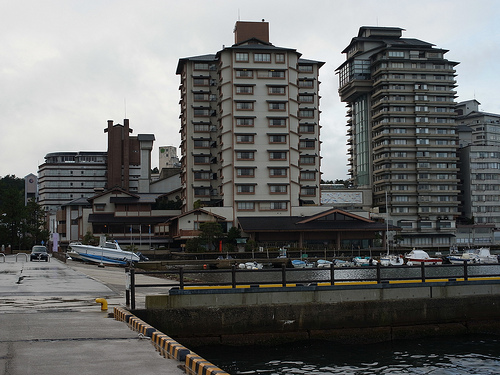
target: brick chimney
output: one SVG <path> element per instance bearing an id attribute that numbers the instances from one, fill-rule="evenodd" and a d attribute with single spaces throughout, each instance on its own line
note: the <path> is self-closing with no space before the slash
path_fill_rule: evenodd
<path id="1" fill-rule="evenodd" d="M 269 43 L 269 23 L 263 19 L 262 22 L 237 21 L 235 25 L 234 31 L 235 37 L 235 43 L 237 44 L 253 38 L 255 38 L 267 43 Z"/>

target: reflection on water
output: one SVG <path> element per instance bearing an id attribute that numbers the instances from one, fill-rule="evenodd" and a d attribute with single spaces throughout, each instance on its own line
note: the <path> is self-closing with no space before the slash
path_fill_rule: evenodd
<path id="1" fill-rule="evenodd" d="M 454 339 L 444 338 L 393 342 L 373 345 L 353 346 L 339 345 L 324 341 L 288 344 L 277 347 L 233 347 L 213 346 L 196 349 L 196 353 L 231 374 L 328 374 L 500 374 L 500 342 L 498 337 L 459 337 Z"/>

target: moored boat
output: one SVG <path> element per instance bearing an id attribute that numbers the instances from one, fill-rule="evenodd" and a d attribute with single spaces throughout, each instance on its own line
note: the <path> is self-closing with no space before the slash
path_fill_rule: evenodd
<path id="1" fill-rule="evenodd" d="M 498 256 L 491 254 L 490 249 L 485 247 L 483 247 L 476 249 L 470 249 L 466 250 L 460 255 L 449 255 L 448 260 L 453 264 L 463 264 L 464 262 L 469 263 L 492 264 L 499 263 Z"/>
<path id="2" fill-rule="evenodd" d="M 318 259 L 316 263 L 316 267 L 321 268 L 330 268 L 333 263 L 334 262 L 323 259 Z"/>
<path id="3" fill-rule="evenodd" d="M 356 257 L 352 259 L 355 266 L 369 266 L 376 265 L 377 263 L 377 261 L 370 257 Z"/>
<path id="4" fill-rule="evenodd" d="M 300 260 L 296 259 L 297 260 L 292 260 L 292 266 L 295 268 L 313 268 L 314 264 L 304 260 Z"/>
<path id="5" fill-rule="evenodd" d="M 252 270 L 261 269 L 263 268 L 263 264 L 255 261 L 251 261 L 251 262 L 240 263 L 238 266 L 239 269 L 247 269 Z"/>
<path id="6" fill-rule="evenodd" d="M 404 259 L 402 255 L 399 255 L 389 254 L 380 258 L 380 264 L 383 266 L 389 266 L 394 265 L 392 266 L 404 265 Z"/>
<path id="7" fill-rule="evenodd" d="M 409 253 L 404 256 L 407 260 L 407 265 L 415 265 L 423 263 L 426 264 L 434 265 L 438 265 L 442 264 L 443 260 L 439 258 L 430 257 L 428 253 L 423 250 L 418 249 L 414 249 Z"/>
<path id="8" fill-rule="evenodd" d="M 76 242 L 70 243 L 68 255 L 74 258 L 86 261 L 105 264 L 112 264 L 125 265 L 128 263 L 137 262 L 141 259 L 139 255 L 131 251 L 122 250 L 117 242 L 106 241 L 106 242 L 98 246 L 86 245 Z"/>

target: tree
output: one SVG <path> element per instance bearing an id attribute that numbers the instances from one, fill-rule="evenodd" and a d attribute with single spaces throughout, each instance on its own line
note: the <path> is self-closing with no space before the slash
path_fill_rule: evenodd
<path id="1" fill-rule="evenodd" d="M 2 231 L 0 233 L 2 236 L 1 240 L 2 244 L 10 245 L 14 248 L 19 248 L 22 235 L 24 214 L 25 213 L 24 200 L 24 181 L 13 176 L 6 176 L 0 180 L 0 210 Z"/>
<path id="2" fill-rule="evenodd" d="M 205 222 L 200 224 L 200 230 L 201 232 L 199 236 L 200 239 L 203 244 L 207 245 L 208 250 L 214 250 L 218 248 L 218 245 L 224 236 L 221 224 L 217 222 Z"/>
<path id="3" fill-rule="evenodd" d="M 235 248 L 237 244 L 237 239 L 242 237 L 241 236 L 241 231 L 239 228 L 235 227 L 231 227 L 227 233 L 226 238 L 225 250 L 228 251 L 233 251 Z"/>
<path id="4" fill-rule="evenodd" d="M 49 232 L 46 227 L 45 213 L 40 205 L 34 200 L 30 199 L 24 209 L 23 234 L 23 248 L 30 248 L 34 245 L 42 243 L 42 241 L 47 244 L 49 237 Z"/>

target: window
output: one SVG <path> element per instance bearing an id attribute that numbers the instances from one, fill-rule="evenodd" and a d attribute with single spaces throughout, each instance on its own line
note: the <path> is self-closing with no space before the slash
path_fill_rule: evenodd
<path id="1" fill-rule="evenodd" d="M 194 78 L 193 79 L 193 85 L 196 86 L 208 86 L 210 81 L 209 82 L 209 78 L 200 77 L 196 77 Z"/>
<path id="2" fill-rule="evenodd" d="M 416 142 L 417 145 L 428 145 L 429 143 L 429 139 L 417 139 Z"/>
<path id="3" fill-rule="evenodd" d="M 398 145 L 403 145 L 407 144 L 407 140 L 403 139 L 394 139 L 393 142 L 393 144 Z"/>
<path id="4" fill-rule="evenodd" d="M 286 177 L 287 175 L 287 168 L 271 168 L 270 167 L 269 172 L 270 177 Z"/>
<path id="5" fill-rule="evenodd" d="M 285 93 L 285 87 L 283 86 L 272 86 L 268 87 L 268 93 L 271 95 L 284 95 Z"/>
<path id="6" fill-rule="evenodd" d="M 252 70 L 248 70 L 244 69 L 246 70 L 236 70 L 236 77 L 239 78 L 252 78 L 253 76 L 253 72 Z"/>
<path id="7" fill-rule="evenodd" d="M 279 70 L 259 70 L 258 73 L 258 77 L 261 78 L 285 78 L 285 71 Z"/>
<path id="8" fill-rule="evenodd" d="M 210 141 L 208 140 L 194 140 L 194 148 L 206 148 L 210 147 Z"/>
<path id="9" fill-rule="evenodd" d="M 236 86 L 236 93 L 239 94 L 253 94 L 253 86 Z"/>
<path id="10" fill-rule="evenodd" d="M 388 53 L 389 57 L 404 57 L 404 51 L 389 51 Z"/>
<path id="11" fill-rule="evenodd" d="M 302 155 L 304 156 L 300 156 L 300 164 L 314 164 L 315 162 L 315 157 L 313 156 L 306 156 Z"/>
<path id="12" fill-rule="evenodd" d="M 193 96 L 193 100 L 196 101 L 208 101 L 209 99 L 209 94 L 201 93 L 194 93 Z"/>
<path id="13" fill-rule="evenodd" d="M 276 63 L 284 63 L 285 61 L 285 54 L 282 54 L 280 53 L 275 55 L 275 59 Z"/>
<path id="14" fill-rule="evenodd" d="M 194 179 L 197 180 L 209 180 L 210 178 L 210 172 L 206 172 L 196 171 L 194 173 Z"/>
<path id="15" fill-rule="evenodd" d="M 254 118 L 236 118 L 236 125 L 239 126 L 254 126 Z"/>
<path id="16" fill-rule="evenodd" d="M 310 109 L 300 109 L 299 112 L 299 117 L 302 118 L 313 118 L 314 116 L 314 110 Z"/>
<path id="17" fill-rule="evenodd" d="M 237 174 L 237 176 L 242 177 L 254 177 L 254 169 L 252 168 L 236 168 Z"/>
<path id="18" fill-rule="evenodd" d="M 195 63 L 194 66 L 194 70 L 209 70 L 209 64 L 207 63 Z"/>
<path id="19" fill-rule="evenodd" d="M 236 142 L 239 143 L 254 143 L 254 135 L 237 135 L 236 138 Z"/>
<path id="20" fill-rule="evenodd" d="M 282 102 L 270 102 L 269 104 L 268 102 L 269 110 L 284 111 L 286 110 L 286 103 Z"/>
<path id="21" fill-rule="evenodd" d="M 315 180 L 316 176 L 316 174 L 315 172 L 307 171 L 302 171 L 300 174 L 300 179 L 303 180 Z"/>
<path id="22" fill-rule="evenodd" d="M 273 210 L 285 210 L 287 207 L 287 203 L 285 202 L 270 202 L 270 209 Z"/>
<path id="23" fill-rule="evenodd" d="M 194 164 L 209 164 L 210 162 L 210 157 L 208 156 L 201 156 L 197 155 L 199 156 L 194 156 Z"/>
<path id="24" fill-rule="evenodd" d="M 273 151 L 269 153 L 269 159 L 272 160 L 286 160 L 287 156 L 287 154 L 288 153 L 284 152 Z"/>
<path id="25" fill-rule="evenodd" d="M 418 151 L 416 154 L 417 157 L 429 157 L 430 155 L 431 154 L 427 151 Z"/>
<path id="26" fill-rule="evenodd" d="M 315 145 L 315 141 L 313 140 L 302 140 L 301 142 L 300 140 L 299 148 L 304 149 L 314 149 Z"/>
<path id="27" fill-rule="evenodd" d="M 270 185 L 270 193 L 273 194 L 286 194 L 287 192 L 287 185 Z"/>
<path id="28" fill-rule="evenodd" d="M 237 62 L 248 62 L 249 58 L 249 57 L 248 53 L 238 52 L 237 51 L 235 58 Z"/>
<path id="29" fill-rule="evenodd" d="M 205 188 L 195 187 L 194 190 L 194 195 L 197 196 L 210 196 L 210 188 Z"/>
<path id="30" fill-rule="evenodd" d="M 236 155 L 237 160 L 254 160 L 254 152 L 252 151 L 238 151 L 237 150 Z"/>
<path id="31" fill-rule="evenodd" d="M 299 132 L 302 133 L 314 133 L 315 129 L 314 130 L 314 125 L 300 125 L 299 128 Z"/>
<path id="32" fill-rule="evenodd" d="M 202 108 L 194 108 L 193 114 L 195 115 L 193 116 L 210 116 L 210 110 L 209 108 L 205 108 L 201 107 Z"/>
<path id="33" fill-rule="evenodd" d="M 392 62 L 391 64 L 391 68 L 395 68 L 399 69 L 404 68 L 404 63 L 400 62 Z"/>
<path id="34" fill-rule="evenodd" d="M 314 101 L 314 96 L 312 95 L 299 95 L 299 102 L 306 103 L 313 103 Z"/>
<path id="35" fill-rule="evenodd" d="M 269 143 L 286 143 L 286 136 L 284 135 L 270 135 L 269 138 Z"/>
<path id="36" fill-rule="evenodd" d="M 314 86 L 314 81 L 312 80 L 299 80 L 299 87 L 302 88 L 313 88 Z"/>
<path id="37" fill-rule="evenodd" d="M 268 53 L 254 53 L 254 62 L 270 62 L 271 60 L 271 55 Z"/>
<path id="38" fill-rule="evenodd" d="M 313 72 L 313 66 L 311 65 L 304 65 L 300 64 L 298 67 L 299 72 L 309 72 L 309 73 Z"/>
<path id="39" fill-rule="evenodd" d="M 283 127 L 286 126 L 286 118 L 270 118 L 269 121 L 269 126 Z"/>
<path id="40" fill-rule="evenodd" d="M 252 102 L 236 102 L 236 109 L 239 110 L 253 110 L 253 107 L 254 103 Z"/>
<path id="41" fill-rule="evenodd" d="M 208 124 L 194 124 L 194 131 L 197 132 L 209 132 L 210 130 L 210 125 Z"/>
<path id="42" fill-rule="evenodd" d="M 255 192 L 255 186 L 253 185 L 237 185 L 237 193 L 240 194 L 254 194 Z"/>
<path id="43" fill-rule="evenodd" d="M 415 84 L 414 87 L 415 90 L 426 90 L 428 89 L 427 84 Z"/>
<path id="44" fill-rule="evenodd" d="M 237 209 L 240 210 L 254 210 L 254 202 L 237 202 Z"/>
<path id="45" fill-rule="evenodd" d="M 316 190 L 316 188 L 312 187 L 302 187 L 300 193 L 300 195 L 305 196 L 315 196 Z"/>

